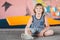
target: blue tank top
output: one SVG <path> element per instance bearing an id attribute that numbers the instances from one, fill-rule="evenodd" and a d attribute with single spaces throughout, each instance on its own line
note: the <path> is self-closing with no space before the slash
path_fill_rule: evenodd
<path id="1" fill-rule="evenodd" d="M 31 17 L 33 18 L 33 19 L 32 23 L 30 27 L 33 28 L 44 28 L 44 24 L 45 20 L 44 17 L 45 19 L 45 14 L 43 17 L 42 15 L 40 19 L 37 19 L 35 15 Z"/>

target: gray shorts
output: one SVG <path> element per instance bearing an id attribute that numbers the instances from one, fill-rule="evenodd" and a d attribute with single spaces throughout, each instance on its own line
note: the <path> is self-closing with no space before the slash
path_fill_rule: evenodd
<path id="1" fill-rule="evenodd" d="M 42 28 L 30 28 L 30 29 L 33 35 L 35 32 L 41 33 L 40 32 L 44 29 Z"/>

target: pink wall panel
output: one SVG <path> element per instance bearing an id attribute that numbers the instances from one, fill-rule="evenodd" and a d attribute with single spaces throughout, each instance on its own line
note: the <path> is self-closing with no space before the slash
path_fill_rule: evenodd
<path id="1" fill-rule="evenodd" d="M 32 15 L 33 11 L 33 5 L 32 0 L 0 0 L 0 19 L 5 18 L 9 16 L 22 16 L 26 15 L 26 8 L 28 7 Z M 8 11 L 5 11 L 5 7 L 1 7 L 5 2 L 5 1 L 11 4 L 13 4 L 6 10 Z"/>
<path id="2" fill-rule="evenodd" d="M 1 6 L 4 4 L 5 0 L 0 0 L 0 19 L 4 19 L 6 17 L 5 13 L 6 14 L 4 10 L 4 7 Z"/>

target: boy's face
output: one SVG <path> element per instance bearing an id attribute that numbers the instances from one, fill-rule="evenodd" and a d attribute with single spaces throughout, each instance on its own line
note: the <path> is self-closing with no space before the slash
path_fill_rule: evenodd
<path id="1" fill-rule="evenodd" d="M 42 6 L 36 6 L 35 11 L 38 15 L 42 13 L 43 9 L 42 10 Z"/>

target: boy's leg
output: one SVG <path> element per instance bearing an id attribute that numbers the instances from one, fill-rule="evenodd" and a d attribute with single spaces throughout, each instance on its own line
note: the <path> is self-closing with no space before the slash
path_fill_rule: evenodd
<path id="1" fill-rule="evenodd" d="M 37 32 L 36 28 L 30 28 L 30 31 L 25 31 L 25 34 L 30 35 L 34 37 L 37 37 L 38 31 Z"/>
<path id="2" fill-rule="evenodd" d="M 42 34 L 44 35 L 42 36 L 50 36 L 54 34 L 54 31 L 52 30 L 48 30 Z M 41 37 L 41 34 L 39 32 L 38 36 Z"/>
<path id="3" fill-rule="evenodd" d="M 37 32 L 38 30 L 38 37 L 44 36 L 45 35 L 41 34 L 41 31 L 44 29 L 42 28 L 38 28 Z"/>
<path id="4" fill-rule="evenodd" d="M 52 30 L 47 30 L 44 34 L 45 36 L 49 36 L 54 34 L 54 31 Z"/>

